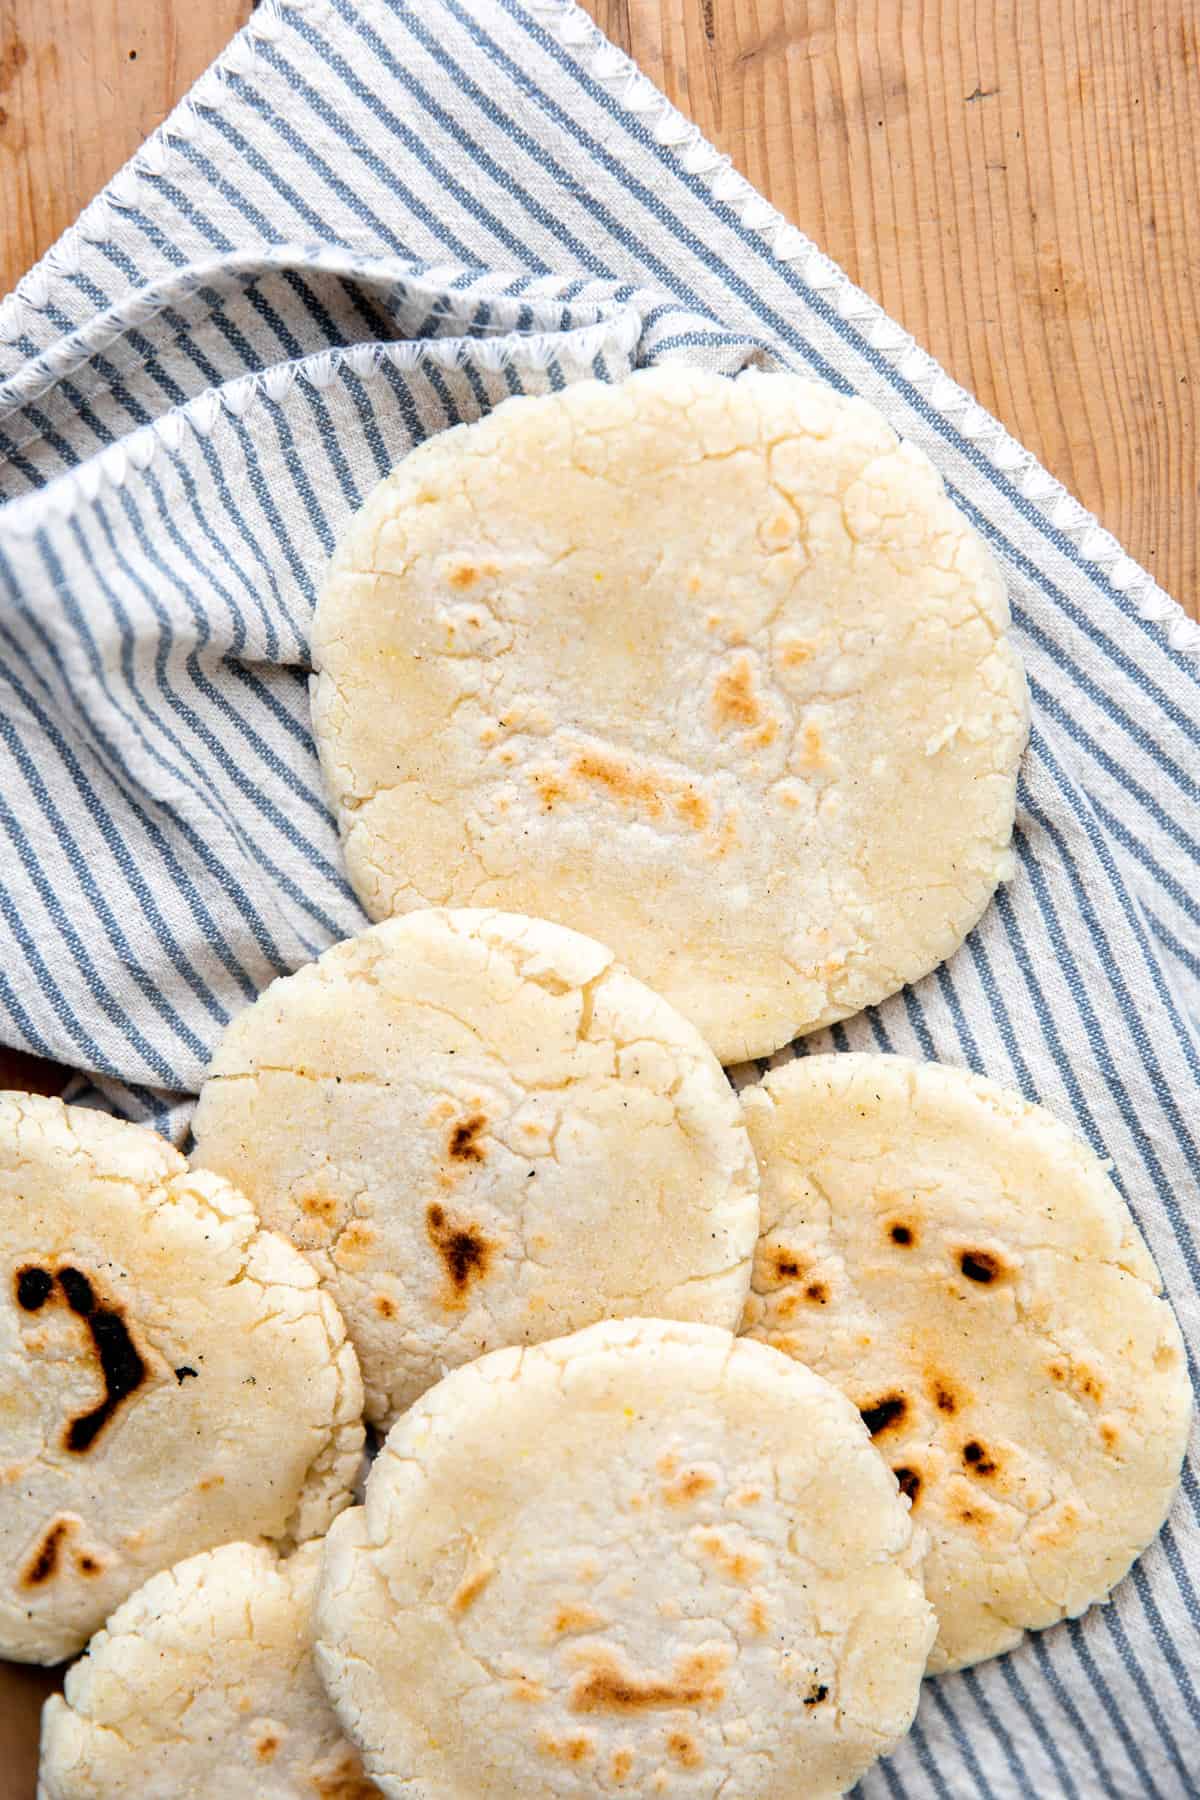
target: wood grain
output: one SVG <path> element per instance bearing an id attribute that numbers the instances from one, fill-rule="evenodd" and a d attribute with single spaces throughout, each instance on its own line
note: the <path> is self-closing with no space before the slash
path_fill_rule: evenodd
<path id="1" fill-rule="evenodd" d="M 0 290 L 5 291 L 63 230 L 198 77 L 251 12 L 251 0 L 0 0 Z"/>

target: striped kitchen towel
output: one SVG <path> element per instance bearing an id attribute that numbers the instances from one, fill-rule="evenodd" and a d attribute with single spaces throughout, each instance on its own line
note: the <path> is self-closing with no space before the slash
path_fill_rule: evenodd
<path id="1" fill-rule="evenodd" d="M 820 1047 L 891 1049 L 981 1070 L 1048 1104 L 1108 1157 L 1158 1261 L 1190 1344 L 1200 1351 L 1197 1179 L 1200 1175 L 1200 633 L 1020 446 L 790 225 L 565 0 L 265 0 L 222 59 L 0 310 L 0 1030 L 6 1042 L 73 1064 L 112 1105 L 176 1133 L 223 1022 L 270 980 L 364 923 L 345 878 L 310 736 L 306 636 L 316 582 L 335 536 L 375 479 L 415 442 L 498 401 L 674 357 L 732 372 L 749 362 L 800 369 L 867 397 L 930 455 L 1006 570 L 1035 713 L 1021 787 L 1016 873 L 959 954 L 916 987 L 821 1037 Z M 860 1789 L 862 1796 L 1171 1799 L 1200 1794 L 1200 1485 L 1193 1461 L 1169 1525 L 1110 1603 L 977 1670 L 928 1682 L 914 1734 Z"/>

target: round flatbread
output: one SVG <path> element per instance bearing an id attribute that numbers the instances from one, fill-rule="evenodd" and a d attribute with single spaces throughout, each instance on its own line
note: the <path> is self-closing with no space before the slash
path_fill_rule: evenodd
<path id="1" fill-rule="evenodd" d="M 501 913 L 461 911 L 411 914 L 366 931 L 270 989 L 233 1022 L 217 1051 L 195 1115 L 196 1160 L 242 1186 L 264 1218 L 305 1250 L 342 1310 L 362 1364 L 370 1419 L 386 1425 L 444 1372 L 490 1349 L 551 1337 L 606 1316 L 652 1313 L 737 1327 L 758 1231 L 757 1171 L 735 1098 L 719 1065 L 694 1028 L 616 964 L 609 950 L 565 928 Z"/>
<path id="2" fill-rule="evenodd" d="M 1158 1531 L 1177 1487 L 1192 1405 L 1180 1332 L 1134 1222 L 1098 1159 L 1053 1115 L 974 1074 L 892 1056 L 838 1055 L 802 1059 L 777 1070 L 741 1097 L 762 1169 L 764 1223 L 746 1329 L 831 1379 L 854 1402 L 932 1542 L 924 1579 L 941 1625 L 930 1668 L 937 1671 L 972 1664 L 1103 1598 Z"/>
<path id="3" fill-rule="evenodd" d="M 262 1230 L 246 1198 L 211 1173 L 189 1173 L 184 1158 L 154 1132 L 54 1100 L 5 1092 L 0 1103 L 0 1656 L 50 1664 L 80 1649 L 109 1613 L 150 1575 L 193 1552 L 230 1539 L 262 1536 L 285 1543 L 319 1535 L 349 1498 L 362 1453 L 361 1382 L 342 1322 L 305 1259 L 280 1237 Z"/>
<path id="4" fill-rule="evenodd" d="M 355 890 L 374 919 L 434 904 L 498 905 L 555 919 L 616 946 L 629 967 L 698 1026 L 723 1062 L 768 1054 L 798 1034 L 853 1013 L 932 969 L 958 946 L 1009 869 L 1016 768 L 1026 733 L 1026 698 L 999 571 L 922 452 L 898 439 L 873 407 L 792 375 L 750 372 L 734 380 L 674 365 L 640 372 L 617 387 L 588 381 L 547 397 L 509 399 L 482 421 L 438 435 L 407 457 L 370 497 L 337 551 L 313 621 L 313 723 Z"/>
<path id="5" fill-rule="evenodd" d="M 829 1384 L 770 1350 L 708 1327 L 643 1320 L 607 1322 L 537 1348 L 497 1352 L 449 1376 L 394 1427 L 367 1481 L 366 1504 L 337 1522 L 329 1537 L 316 1611 L 317 1665 L 342 1722 L 384 1794 L 439 1800 L 509 1800 L 514 1794 L 687 1796 L 687 1800 L 817 1800 L 842 1793 L 909 1728 L 935 1623 L 919 1580 L 919 1534 L 855 1412 Z"/>
<path id="6" fill-rule="evenodd" d="M 66 1676 L 65 1697 L 52 1696 L 44 1708 L 38 1800 L 182 1800 L 379 1800 L 379 1789 L 365 1776 L 358 1754 L 343 1736 L 315 1672 L 311 1651 L 310 1617 L 322 1549 L 312 1542 L 281 1563 L 269 1548 L 233 1542 L 189 1559 L 153 1577 L 120 1607 Z"/>

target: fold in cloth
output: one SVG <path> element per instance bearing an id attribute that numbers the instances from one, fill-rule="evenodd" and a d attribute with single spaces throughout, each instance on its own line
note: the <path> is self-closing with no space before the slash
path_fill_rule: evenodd
<path id="1" fill-rule="evenodd" d="M 0 1037 L 82 1070 L 90 1096 L 180 1136 L 207 1057 L 227 1018 L 270 981 L 365 922 L 347 885 L 310 735 L 307 634 L 315 589 L 334 539 L 371 484 L 414 444 L 517 394 L 678 357 L 731 374 L 749 362 L 800 369 L 867 396 L 929 453 L 1005 568 L 1035 708 L 1016 833 L 1017 872 L 951 963 L 883 1005 L 807 1042 L 807 1048 L 890 1049 L 974 1067 L 1049 1105 L 1112 1161 L 1192 1345 L 1200 1344 L 1197 1183 L 1200 1176 L 1200 702 L 1195 629 L 1043 469 L 739 177 L 576 10 L 555 0 L 266 0 L 225 57 L 0 311 L 0 807 Z M 910 1740 L 860 1784 L 863 1796 L 1160 1796 L 1200 1795 L 1200 1489 L 1193 1460 L 1166 1530 L 1107 1605 L 990 1664 L 929 1683 Z"/>

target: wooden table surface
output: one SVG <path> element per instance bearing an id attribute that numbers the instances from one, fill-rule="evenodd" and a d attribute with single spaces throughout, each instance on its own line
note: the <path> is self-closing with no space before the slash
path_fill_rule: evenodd
<path id="1" fill-rule="evenodd" d="M 593 15 L 776 205 L 835 258 L 1076 493 L 1194 616 L 1199 616 L 1197 405 L 1200 401 L 1200 124 L 1200 19 L 1195 0 L 586 0 Z M 251 13 L 251 0 L 0 0 L 0 290 L 6 290 L 70 222 Z M 32 1794 L 37 1676 L 9 1671 L 0 1684 L 0 1778 L 9 1800 Z M 37 1069 L 0 1056 L 0 1083 L 35 1085 Z"/>

